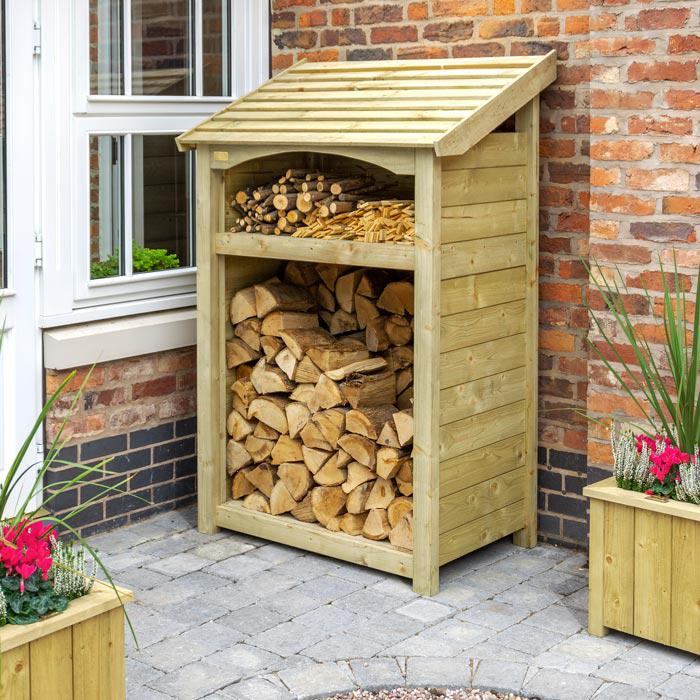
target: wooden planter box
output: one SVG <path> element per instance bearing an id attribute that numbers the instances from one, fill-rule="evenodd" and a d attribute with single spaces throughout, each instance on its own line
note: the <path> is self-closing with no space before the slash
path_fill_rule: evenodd
<path id="1" fill-rule="evenodd" d="M 614 477 L 584 488 L 584 494 L 590 498 L 589 593 L 589 633 L 602 637 L 610 628 L 698 654 L 700 650 L 700 506 L 673 501 L 661 502 L 641 494 L 616 487 Z"/>
<path id="2" fill-rule="evenodd" d="M 521 546 L 536 544 L 538 168 L 539 92 L 556 77 L 554 53 L 545 57 L 473 60 L 298 64 L 179 139 L 180 148 L 197 148 L 198 388 L 198 491 L 199 529 L 208 533 L 220 526 L 412 578 L 415 590 L 427 596 L 437 593 L 439 566 L 513 532 Z M 414 546 L 412 552 L 280 516 L 251 512 L 232 499 L 225 469 L 226 420 L 233 377 L 225 362 L 229 301 L 237 290 L 268 278 L 287 259 L 414 271 L 415 291 L 414 376 Z M 247 233 L 228 233 L 225 202 L 239 188 L 264 182 L 290 167 L 318 166 L 328 172 L 343 173 L 343 163 L 360 163 L 367 172 L 391 172 L 415 191 L 416 246 L 295 238 Z M 444 110 L 448 99 L 453 120 L 441 112 L 434 122 L 424 110 Z M 348 112 L 378 121 L 346 121 Z M 510 124 L 491 134 L 512 115 Z M 393 83 L 397 68 L 402 80 Z"/>
<path id="3" fill-rule="evenodd" d="M 97 582 L 90 594 L 71 602 L 67 610 L 30 625 L 8 625 L 0 628 L 1 667 L 0 672 L 0 697 L 17 700 L 123 700 L 125 696 L 124 639 L 124 611 L 118 598 L 110 586 Z M 134 598 L 129 591 L 119 589 L 123 603 Z"/>

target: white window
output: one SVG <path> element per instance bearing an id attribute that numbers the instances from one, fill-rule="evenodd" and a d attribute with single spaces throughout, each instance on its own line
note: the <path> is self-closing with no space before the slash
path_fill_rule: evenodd
<path id="1" fill-rule="evenodd" d="M 193 305 L 194 301 L 194 234 L 194 154 L 178 152 L 173 138 L 265 80 L 269 74 L 269 25 L 267 0 L 72 0 L 72 16 L 62 3 L 42 3 L 41 32 L 41 111 L 45 170 L 42 208 L 44 327 Z"/>

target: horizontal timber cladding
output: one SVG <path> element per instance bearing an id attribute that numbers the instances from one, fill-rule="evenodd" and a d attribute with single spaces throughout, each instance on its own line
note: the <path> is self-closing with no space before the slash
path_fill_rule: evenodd
<path id="1" fill-rule="evenodd" d="M 525 447 L 527 376 L 525 351 L 527 336 L 526 266 L 527 208 L 526 140 L 523 134 L 492 134 L 465 155 L 442 159 L 441 253 L 440 390 L 440 558 L 441 564 L 523 527 L 525 520 L 525 497 L 528 487 Z"/>

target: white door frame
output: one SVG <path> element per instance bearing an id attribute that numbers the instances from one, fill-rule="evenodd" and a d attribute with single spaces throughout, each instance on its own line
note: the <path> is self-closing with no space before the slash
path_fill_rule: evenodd
<path id="1" fill-rule="evenodd" d="M 6 134 L 7 288 L 1 291 L 0 319 L 4 319 L 6 329 L 0 360 L 0 474 L 3 479 L 9 465 L 27 436 L 40 410 L 43 372 L 40 350 L 40 333 L 37 321 L 37 276 L 35 266 L 35 236 L 40 230 L 38 198 L 39 165 L 35 114 L 38 110 L 38 64 L 33 54 L 34 40 L 33 3 L 26 0 L 5 0 Z M 43 432 L 41 429 L 26 455 L 23 467 L 31 467 L 17 495 L 25 498 L 38 468 L 43 452 Z"/>

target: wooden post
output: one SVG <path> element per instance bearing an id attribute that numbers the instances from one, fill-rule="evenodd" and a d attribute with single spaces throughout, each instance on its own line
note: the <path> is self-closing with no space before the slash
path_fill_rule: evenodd
<path id="1" fill-rule="evenodd" d="M 437 594 L 439 583 L 439 441 L 440 299 L 441 264 L 440 259 L 441 189 L 441 164 L 431 149 L 417 149 L 415 165 L 415 209 L 416 229 L 415 252 L 415 334 L 414 343 L 416 350 L 414 386 L 414 551 L 413 589 L 419 594 L 429 596 Z"/>
<path id="2" fill-rule="evenodd" d="M 222 495 L 225 481 L 223 472 L 225 441 L 223 421 L 220 414 L 222 388 L 220 378 L 221 359 L 220 318 L 221 291 L 220 266 L 214 248 L 214 234 L 221 229 L 221 215 L 223 208 L 223 172 L 210 170 L 210 147 L 199 145 L 197 152 L 197 321 L 197 422 L 198 462 L 197 477 L 198 499 L 198 528 L 200 532 L 211 534 L 217 531 L 215 520 L 217 507 L 224 501 Z"/>
<path id="3" fill-rule="evenodd" d="M 604 616 L 604 566 L 605 546 L 604 542 L 605 504 L 602 500 L 590 499 L 589 530 L 589 593 L 588 616 L 588 630 L 590 634 L 599 637 L 607 634 L 608 630 L 603 624 Z"/>
<path id="4" fill-rule="evenodd" d="M 525 356 L 525 400 L 526 406 L 525 429 L 525 464 L 527 476 L 524 504 L 525 527 L 513 534 L 513 542 L 517 545 L 528 548 L 535 547 L 537 540 L 537 456 L 538 434 L 538 275 L 539 237 L 539 97 L 538 95 L 516 113 L 516 131 L 526 135 L 527 173 L 526 283 Z"/>

